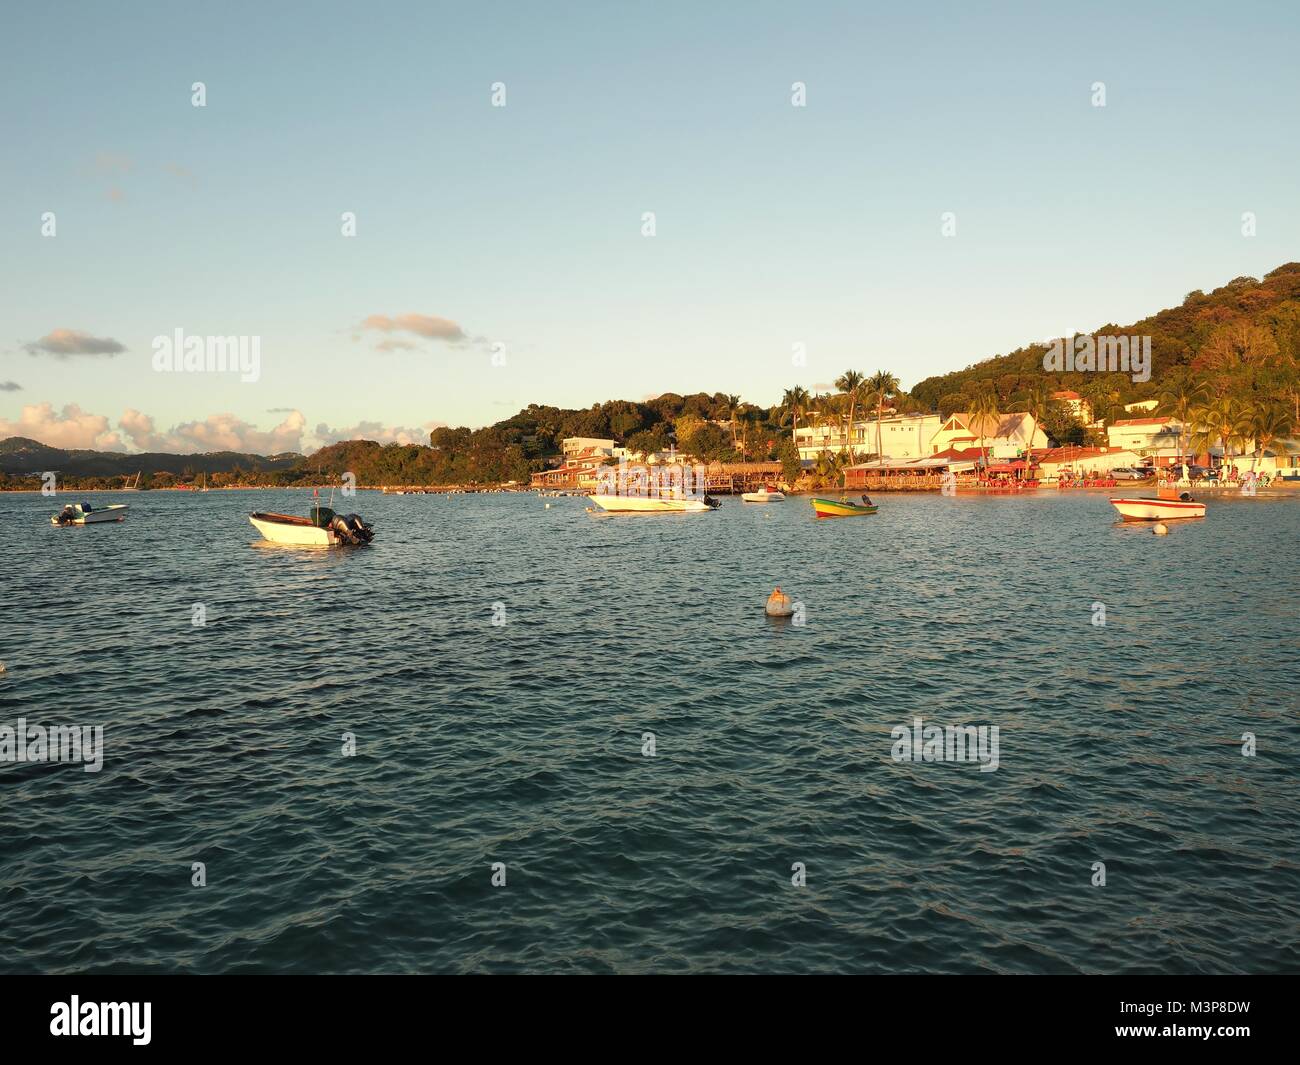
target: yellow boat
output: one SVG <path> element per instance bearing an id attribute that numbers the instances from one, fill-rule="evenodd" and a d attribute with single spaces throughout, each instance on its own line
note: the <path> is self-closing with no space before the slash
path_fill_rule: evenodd
<path id="1" fill-rule="evenodd" d="M 810 501 L 812 506 L 818 517 L 841 517 L 876 513 L 879 508 L 875 505 L 854 503 L 846 500 L 833 500 L 824 498 L 814 497 Z"/>

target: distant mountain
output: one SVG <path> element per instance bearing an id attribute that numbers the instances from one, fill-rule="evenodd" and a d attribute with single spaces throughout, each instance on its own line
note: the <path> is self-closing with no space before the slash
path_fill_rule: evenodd
<path id="1" fill-rule="evenodd" d="M 267 456 L 226 451 L 198 454 L 181 454 L 150 453 L 130 454 L 80 449 L 69 450 L 51 447 L 29 438 L 11 437 L 0 441 L 0 473 L 29 475 L 52 471 L 68 476 L 95 476 L 106 477 L 132 475 L 141 472 L 147 475 L 165 472 L 180 476 L 188 472 L 195 474 L 229 472 L 236 470 L 259 472 L 287 470 L 296 466 L 304 457 L 296 452 Z"/>

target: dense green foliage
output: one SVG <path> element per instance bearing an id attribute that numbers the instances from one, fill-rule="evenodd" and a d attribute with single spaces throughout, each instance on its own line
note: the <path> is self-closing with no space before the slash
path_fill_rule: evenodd
<path id="1" fill-rule="evenodd" d="M 1172 384 L 1208 370 L 1201 355 L 1222 343 L 1225 336 L 1245 325 L 1269 334 L 1276 349 L 1271 355 L 1260 352 L 1240 361 L 1234 371 L 1233 387 L 1246 384 L 1242 375 L 1250 377 L 1249 391 L 1269 391 L 1274 399 L 1296 400 L 1296 367 L 1300 357 L 1300 263 L 1286 263 L 1260 280 L 1242 276 L 1207 294 L 1198 290 L 1188 294 L 1179 308 L 1166 309 L 1131 325 L 1103 324 L 1092 331 L 1097 335 L 1152 336 L 1151 379 L 1135 383 L 1127 373 L 1045 373 L 1043 364 L 1046 347 L 1032 344 L 948 374 L 924 379 L 911 390 L 914 398 L 943 415 L 968 408 L 979 384 L 991 384 L 1004 410 L 1021 409 L 1030 387 L 1045 383 L 1050 390 L 1074 390 L 1089 400 L 1098 417 L 1114 418 L 1126 403 L 1159 398 Z"/>

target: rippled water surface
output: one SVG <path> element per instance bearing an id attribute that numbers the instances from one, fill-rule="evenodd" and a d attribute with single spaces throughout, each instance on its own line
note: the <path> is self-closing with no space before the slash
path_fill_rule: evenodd
<path id="1" fill-rule="evenodd" d="M 0 617 L 0 724 L 103 724 L 104 768 L 0 763 L 0 911 L 3 971 L 735 971 L 1256 972 L 1300 969 L 1297 498 L 1213 499 L 1205 521 L 1172 525 L 1169 537 L 1115 524 L 1104 494 L 1043 492 L 1030 499 L 884 495 L 878 516 L 816 522 L 805 499 L 690 516 L 592 517 L 581 499 L 357 495 L 349 504 L 377 527 L 371 549 L 316 551 L 260 546 L 245 514 L 254 509 L 306 510 L 304 492 L 123 493 L 132 511 L 124 525 L 56 530 L 47 521 L 62 500 L 0 495 L 6 538 Z M 929 723 L 998 725 L 1000 767 L 893 762 L 890 730 L 919 716 Z M 762 603 L 776 583 L 805 605 L 806 625 L 767 620 Z M 206 863 L 207 886 L 191 886 L 192 862 Z M 1258 756 L 1242 757 L 1242 733 L 1257 735 Z M 506 886 L 491 886 L 494 862 L 506 864 Z M 805 863 L 807 886 L 791 884 L 793 863 Z M 342 755 L 344 732 L 356 735 L 356 757 Z"/>

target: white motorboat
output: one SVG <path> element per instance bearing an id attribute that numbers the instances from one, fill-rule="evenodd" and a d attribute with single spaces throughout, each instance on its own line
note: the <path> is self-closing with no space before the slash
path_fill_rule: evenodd
<path id="1" fill-rule="evenodd" d="M 764 486 L 760 491 L 743 493 L 741 497 L 743 502 L 760 503 L 783 501 L 786 497 L 776 486 L 768 484 Z"/>
<path id="2" fill-rule="evenodd" d="M 688 513 L 705 512 L 717 509 L 719 505 L 717 501 L 706 495 L 701 499 L 669 495 L 649 496 L 598 494 L 590 497 L 591 502 L 603 510 L 612 513 Z"/>
<path id="3" fill-rule="evenodd" d="M 255 512 L 249 515 L 250 523 L 270 542 L 287 545 L 331 547 L 336 546 L 360 546 L 370 543 L 374 531 L 356 514 L 338 515 L 330 508 L 317 505 L 312 508 L 312 517 L 305 518 L 270 512 Z"/>
<path id="4" fill-rule="evenodd" d="M 95 524 L 124 521 L 128 507 L 126 504 L 115 504 L 96 509 L 87 503 L 66 505 L 61 512 L 51 517 L 51 524 L 55 526 Z"/>
<path id="5" fill-rule="evenodd" d="M 1182 493 L 1180 497 L 1167 499 L 1156 497 L 1122 498 L 1111 498 L 1110 502 L 1125 521 L 1163 521 L 1186 518 L 1204 518 L 1206 510 L 1205 504 L 1193 500 L 1188 493 Z"/>

